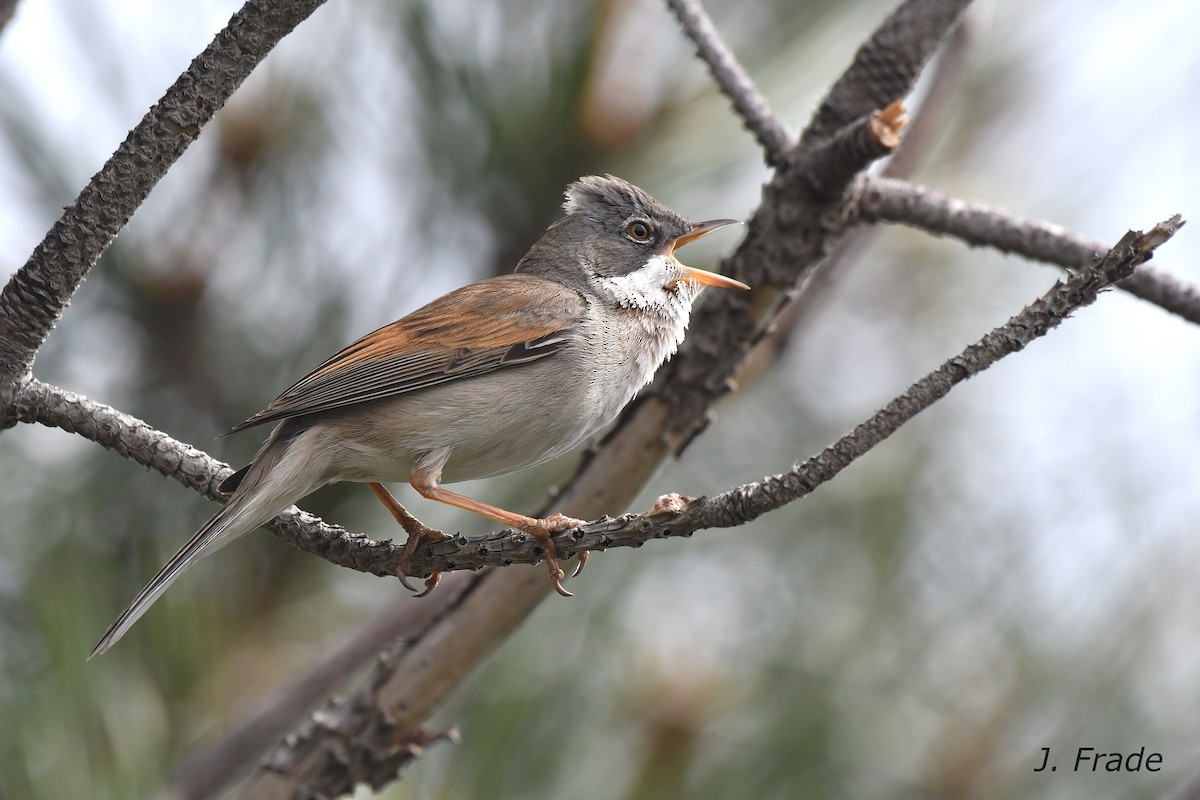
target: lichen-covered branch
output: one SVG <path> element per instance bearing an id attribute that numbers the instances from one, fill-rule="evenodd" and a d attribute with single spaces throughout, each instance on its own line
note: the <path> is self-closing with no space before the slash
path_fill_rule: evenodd
<path id="1" fill-rule="evenodd" d="M 908 94 L 924 66 L 970 4 L 970 0 L 905 0 L 858 49 L 850 66 L 834 84 L 801 136 L 800 142 L 803 146 L 830 137 L 842 128 Z"/>

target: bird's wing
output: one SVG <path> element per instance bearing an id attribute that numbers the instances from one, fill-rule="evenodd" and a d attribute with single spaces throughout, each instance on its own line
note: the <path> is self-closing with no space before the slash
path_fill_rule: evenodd
<path id="1" fill-rule="evenodd" d="M 367 335 L 335 354 L 279 396 L 267 408 L 231 429 L 230 433 L 275 420 L 315 413 L 398 395 L 548 357 L 562 349 L 587 307 L 580 293 L 554 282 L 523 274 L 509 274 L 457 289 L 403 318 Z"/>

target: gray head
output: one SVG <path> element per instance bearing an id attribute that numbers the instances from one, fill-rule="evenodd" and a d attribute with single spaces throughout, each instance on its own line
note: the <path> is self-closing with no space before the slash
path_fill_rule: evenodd
<path id="1" fill-rule="evenodd" d="M 747 288 L 736 281 L 681 265 L 673 254 L 676 248 L 737 220 L 714 220 L 695 224 L 658 202 L 645 191 L 619 178 L 610 175 L 582 177 L 566 189 L 565 216 L 554 223 L 521 261 L 516 271 L 537 275 L 598 295 L 624 306 L 657 307 L 669 295 L 683 294 L 688 306 L 703 284 Z"/>

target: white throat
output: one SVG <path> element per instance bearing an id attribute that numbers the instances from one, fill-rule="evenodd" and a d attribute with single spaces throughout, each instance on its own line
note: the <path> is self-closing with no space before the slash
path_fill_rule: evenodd
<path id="1" fill-rule="evenodd" d="M 702 287 L 690 281 L 680 280 L 681 274 L 671 256 L 655 256 L 639 269 L 625 275 L 606 277 L 597 276 L 591 279 L 598 293 L 611 299 L 621 308 L 629 311 L 621 316 L 630 327 L 628 334 L 632 346 L 625 348 L 626 358 L 621 370 L 626 374 L 621 383 L 626 392 L 621 401 L 622 406 L 650 381 L 659 367 L 675 353 L 682 342 L 689 322 L 691 307 Z M 664 288 L 676 281 L 672 291 Z"/>
<path id="2" fill-rule="evenodd" d="M 674 293 L 666 291 L 664 287 L 680 278 L 680 272 L 674 265 L 674 258 L 667 256 L 654 256 L 640 268 L 625 275 L 606 277 L 597 276 L 591 279 L 602 292 L 610 296 L 623 308 L 633 308 L 666 313 L 673 304 L 668 301 L 684 292 L 688 293 L 684 298 L 684 325 L 691 303 L 698 292 L 690 282 L 679 282 Z"/>

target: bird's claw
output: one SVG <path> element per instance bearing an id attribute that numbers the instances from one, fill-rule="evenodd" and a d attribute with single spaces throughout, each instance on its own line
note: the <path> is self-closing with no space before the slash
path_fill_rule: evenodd
<path id="1" fill-rule="evenodd" d="M 408 581 L 409 576 L 408 568 L 419 544 L 424 543 L 434 543 L 448 537 L 441 531 L 429 527 L 416 532 L 410 533 L 404 545 L 396 567 L 396 572 L 402 586 L 414 594 L 414 599 L 420 599 L 430 594 L 440 583 L 442 572 L 434 572 L 426 578 L 424 590 L 419 590 Z"/>
<path id="2" fill-rule="evenodd" d="M 427 596 L 439 585 L 442 576 L 442 572 L 434 572 L 427 577 L 424 582 L 425 589 L 421 590 L 411 584 L 408 579 L 410 577 L 404 570 L 403 572 L 403 565 L 397 570 L 397 576 L 403 587 L 414 594 L 414 599 L 419 599 Z"/>
<path id="3" fill-rule="evenodd" d="M 430 594 L 439 584 L 441 580 L 442 574 L 441 572 L 434 572 L 425 579 L 425 589 L 415 595 L 414 599 L 420 599 Z"/>
<path id="4" fill-rule="evenodd" d="M 561 583 L 566 574 L 558 565 L 557 550 L 552 538 L 553 534 L 582 526 L 586 522 L 557 513 L 542 520 L 537 520 L 537 525 L 530 528 L 528 532 L 540 541 L 544 550 L 543 560 L 546 565 L 551 585 L 557 593 L 564 597 L 574 597 L 573 593 L 569 592 Z M 578 575 L 581 569 L 581 564 L 575 570 L 571 577 Z M 580 561 L 587 560 L 584 555 Z"/>
<path id="5" fill-rule="evenodd" d="M 562 586 L 561 580 L 565 577 L 565 573 L 558 566 L 556 558 L 546 557 L 546 562 L 550 580 L 552 586 L 557 593 L 564 597 L 573 597 L 574 595 Z"/>
<path id="6" fill-rule="evenodd" d="M 583 550 L 577 554 L 577 564 L 575 569 L 571 575 L 572 579 L 579 576 L 582 572 L 589 557 L 589 551 Z"/>

